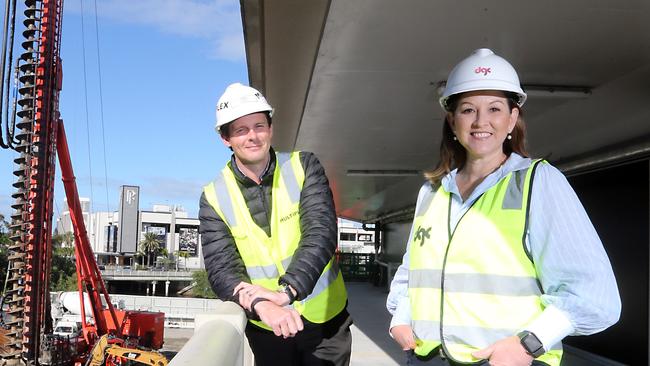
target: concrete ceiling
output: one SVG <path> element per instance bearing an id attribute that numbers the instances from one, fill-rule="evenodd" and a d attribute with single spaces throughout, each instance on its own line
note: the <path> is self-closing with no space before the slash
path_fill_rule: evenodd
<path id="1" fill-rule="evenodd" d="M 650 142 L 650 2 L 643 0 L 587 0 L 534 2 L 507 0 L 488 1 L 452 0 L 331 0 L 241 0 L 250 83 L 263 90 L 276 110 L 274 117 L 274 145 L 279 150 L 299 149 L 316 152 L 325 167 L 333 189 L 338 213 L 343 217 L 366 221 L 413 206 L 422 180 L 421 175 L 352 175 L 349 170 L 379 171 L 386 173 L 431 169 L 437 160 L 442 117 L 437 101 L 437 87 L 455 64 L 476 48 L 487 47 L 509 60 L 516 68 L 524 85 L 591 87 L 591 94 L 582 97 L 544 96 L 532 93 L 525 107 L 529 147 L 533 156 L 548 156 L 551 161 L 569 161 L 609 147 Z"/>

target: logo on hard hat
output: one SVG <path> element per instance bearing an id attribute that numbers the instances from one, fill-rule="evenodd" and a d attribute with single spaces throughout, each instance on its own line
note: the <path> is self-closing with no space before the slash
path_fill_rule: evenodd
<path id="1" fill-rule="evenodd" d="M 481 74 L 481 73 L 485 76 L 490 73 L 491 73 L 491 68 L 481 67 L 479 66 L 473 71 L 477 74 Z"/>
<path id="2" fill-rule="evenodd" d="M 219 103 L 217 107 L 217 111 L 228 108 L 228 106 L 229 102 L 221 102 L 223 103 Z"/>

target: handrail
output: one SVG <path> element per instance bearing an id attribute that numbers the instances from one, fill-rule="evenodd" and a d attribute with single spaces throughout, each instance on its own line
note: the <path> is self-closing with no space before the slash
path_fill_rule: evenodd
<path id="1" fill-rule="evenodd" d="M 159 271 L 137 270 L 111 270 L 107 269 L 101 271 L 104 277 L 109 276 L 129 276 L 152 277 L 168 277 L 191 278 L 194 272 L 191 271 Z"/>
<path id="2" fill-rule="evenodd" d="M 187 366 L 216 364 L 226 366 L 253 366 L 252 353 L 247 343 L 244 331 L 246 326 L 247 320 L 244 312 L 240 306 L 232 302 L 223 302 L 218 304 L 214 313 L 206 314 L 197 314 L 195 321 L 195 330 L 194 334 L 170 362 L 169 366 Z"/>

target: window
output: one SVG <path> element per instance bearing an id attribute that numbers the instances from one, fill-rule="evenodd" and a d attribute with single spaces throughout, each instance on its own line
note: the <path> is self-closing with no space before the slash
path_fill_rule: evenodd
<path id="1" fill-rule="evenodd" d="M 105 228 L 104 232 L 106 241 L 105 243 L 105 247 L 107 252 L 117 252 L 117 241 L 118 227 L 115 225 L 106 225 Z"/>
<path id="2" fill-rule="evenodd" d="M 357 236 L 353 233 L 349 233 L 341 232 L 339 238 L 340 240 L 345 241 L 355 241 L 355 236 Z"/>
<path id="3" fill-rule="evenodd" d="M 358 234 L 358 241 L 369 242 L 373 240 L 372 238 L 372 234 Z"/>

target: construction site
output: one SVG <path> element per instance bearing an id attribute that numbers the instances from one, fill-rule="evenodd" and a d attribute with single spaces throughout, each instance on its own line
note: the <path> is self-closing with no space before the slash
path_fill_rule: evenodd
<path id="1" fill-rule="evenodd" d="M 469 1 L 312 0 L 240 0 L 237 4 L 243 35 L 247 81 L 273 104 L 273 150 L 313 152 L 318 156 L 329 180 L 338 219 L 336 259 L 348 291 L 347 309 L 353 319 L 351 365 L 405 365 L 406 354 L 388 333 L 392 318 L 385 306 L 392 281 L 414 236 L 414 224 L 418 191 L 438 158 L 445 115 L 438 104 L 454 63 L 477 49 L 493 49 L 516 65 L 526 97 L 526 141 L 531 156 L 544 159 L 563 174 L 591 219 L 615 277 L 622 309 L 615 324 L 592 335 L 570 334 L 561 340 L 563 366 L 602 365 L 650 365 L 650 53 L 650 3 L 643 1 L 516 2 L 511 0 Z M 0 306 L 0 366 L 31 365 L 253 365 L 255 361 L 244 332 L 249 321 L 238 303 L 189 297 L 194 273 L 206 269 L 196 208 L 187 211 L 169 202 L 147 206 L 138 184 L 114 184 L 112 189 L 119 192 L 119 207 L 90 211 L 88 198 L 80 198 L 75 172 L 77 157 L 72 155 L 60 103 L 67 70 L 63 59 L 64 0 L 6 0 L 3 33 L 0 150 L 12 159 L 11 213 L 7 220 L 7 269 Z M 53 236 L 73 232 L 70 259 L 74 262 L 76 291 L 52 291 Z M 197 158 L 216 176 L 219 168 L 208 162 L 212 147 L 197 146 L 189 137 L 176 140 L 202 152 Z M 145 235 L 153 235 L 160 244 L 153 253 L 140 251 Z M 170 166 L 160 170 L 169 176 L 185 167 L 172 159 L 173 149 L 168 148 Z M 60 177 L 65 191 L 55 198 L 55 177 Z M 214 115 L 198 123 L 212 132 Z M 116 142 L 108 150 L 125 148 Z"/>

